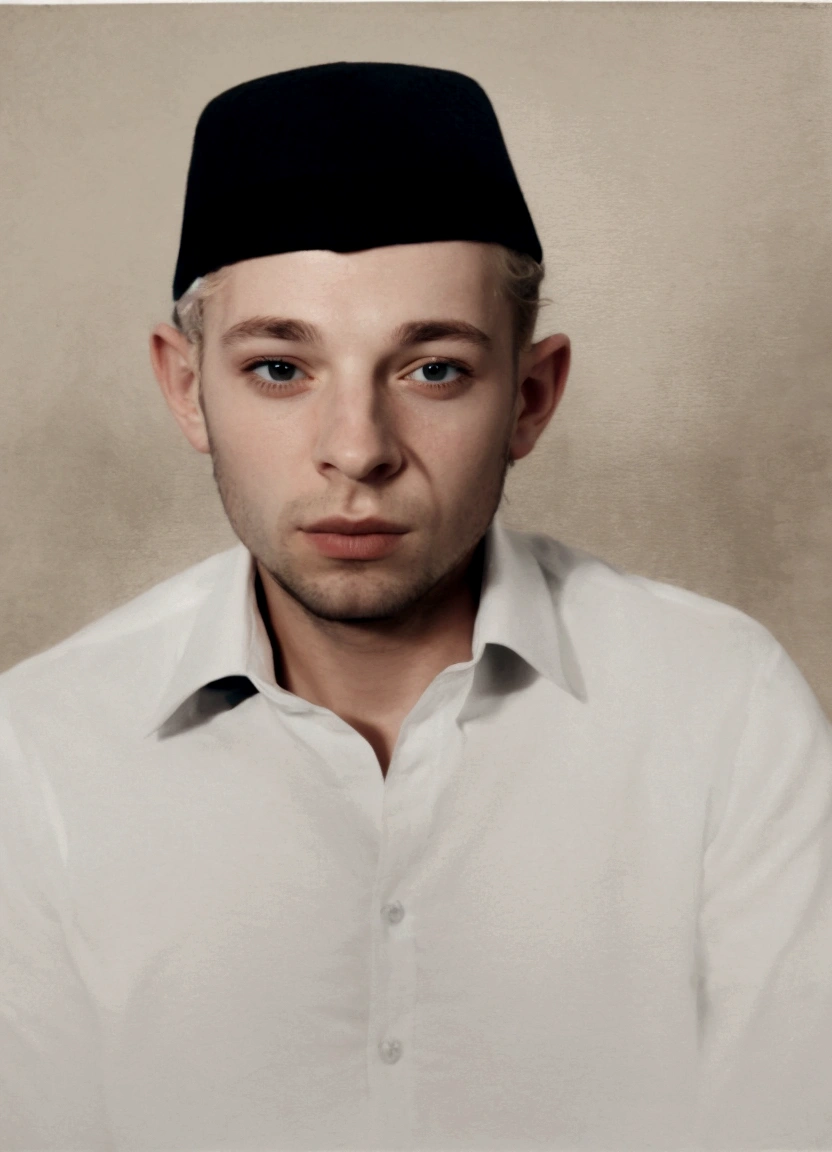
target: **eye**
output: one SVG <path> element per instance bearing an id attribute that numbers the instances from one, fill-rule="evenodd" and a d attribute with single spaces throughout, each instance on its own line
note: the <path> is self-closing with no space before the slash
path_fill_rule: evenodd
<path id="1" fill-rule="evenodd" d="M 264 381 L 286 383 L 295 382 L 292 373 L 301 370 L 298 366 L 286 361 L 277 359 L 259 361 L 250 367 L 249 371 Z"/>
<path id="2" fill-rule="evenodd" d="M 423 371 L 427 378 L 423 382 L 431 384 L 446 384 L 453 383 L 469 374 L 465 369 L 446 361 L 435 361 L 420 366 L 415 372 Z M 450 371 L 458 374 L 449 378 L 446 374 Z"/>

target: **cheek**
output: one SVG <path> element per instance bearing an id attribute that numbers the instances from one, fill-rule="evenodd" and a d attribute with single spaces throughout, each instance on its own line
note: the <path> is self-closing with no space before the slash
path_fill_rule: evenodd
<path id="1" fill-rule="evenodd" d="M 499 457 L 509 431 L 504 415 L 483 409 L 467 412 L 464 419 L 452 421 L 442 427 L 434 437 L 433 457 L 441 462 L 446 470 L 468 473 L 488 471 Z"/>
<path id="2" fill-rule="evenodd" d="M 241 399 L 236 402 L 222 401 L 211 404 L 206 411 L 213 449 L 220 461 L 224 473 L 238 485 L 252 487 L 265 478 L 272 480 L 282 469 L 286 456 L 279 428 L 275 429 L 265 417 L 261 407 Z"/>

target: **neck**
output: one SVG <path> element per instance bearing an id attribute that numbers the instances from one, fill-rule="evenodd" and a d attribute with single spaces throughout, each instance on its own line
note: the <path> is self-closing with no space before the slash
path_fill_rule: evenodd
<path id="1" fill-rule="evenodd" d="M 484 568 L 485 538 L 479 541 L 455 587 L 421 629 L 398 633 L 347 632 L 341 635 L 329 628 L 321 629 L 310 616 L 257 567 L 256 583 L 257 603 L 272 646 L 276 684 L 288 691 L 345 717 L 377 718 L 404 717 L 438 673 L 448 666 L 472 659 L 472 637 L 481 595 Z"/>

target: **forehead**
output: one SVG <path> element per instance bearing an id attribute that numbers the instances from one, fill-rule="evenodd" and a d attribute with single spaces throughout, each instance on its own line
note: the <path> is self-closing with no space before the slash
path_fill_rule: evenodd
<path id="1" fill-rule="evenodd" d="M 292 252 L 240 262 L 227 268 L 221 287 L 210 303 L 215 323 L 224 328 L 253 316 L 274 315 L 302 318 L 331 331 L 389 329 L 406 320 L 447 317 L 496 328 L 502 322 L 504 307 L 489 246 L 464 240 L 390 246 L 349 253 L 319 250 Z"/>

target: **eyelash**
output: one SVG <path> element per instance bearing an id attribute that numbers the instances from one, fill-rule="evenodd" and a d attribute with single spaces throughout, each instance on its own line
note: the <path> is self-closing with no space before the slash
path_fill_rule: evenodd
<path id="1" fill-rule="evenodd" d="M 259 359 L 247 366 L 244 371 L 252 380 L 256 387 L 267 393 L 281 392 L 295 385 L 299 381 L 268 381 L 261 377 L 256 375 L 255 369 L 272 364 L 284 364 L 294 367 L 299 367 L 286 359 L 277 357 Z M 427 381 L 417 382 L 431 390 L 438 391 L 449 388 L 459 383 L 460 377 L 469 379 L 473 374 L 470 369 L 461 364 L 449 359 L 435 359 L 418 366 L 414 371 L 434 365 L 447 365 L 457 370 L 461 375 L 449 381 L 433 383 Z"/>

